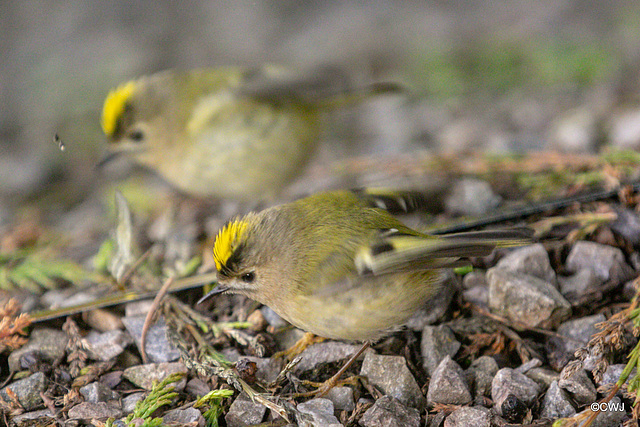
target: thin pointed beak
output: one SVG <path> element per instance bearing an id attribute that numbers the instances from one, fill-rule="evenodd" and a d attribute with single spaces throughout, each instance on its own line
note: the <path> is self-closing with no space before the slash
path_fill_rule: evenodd
<path id="1" fill-rule="evenodd" d="M 221 285 L 217 285 L 217 286 L 201 298 L 200 298 L 196 304 L 197 305 L 199 305 L 210 298 L 214 296 L 225 292 L 229 290 L 229 288 L 225 286 Z"/>

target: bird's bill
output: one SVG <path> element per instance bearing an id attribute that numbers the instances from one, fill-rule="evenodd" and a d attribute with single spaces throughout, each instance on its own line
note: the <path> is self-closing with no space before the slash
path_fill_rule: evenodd
<path id="1" fill-rule="evenodd" d="M 196 305 L 199 305 L 207 300 L 212 297 L 219 294 L 226 292 L 229 288 L 225 286 L 218 284 L 218 285 L 205 295 L 197 301 Z"/>

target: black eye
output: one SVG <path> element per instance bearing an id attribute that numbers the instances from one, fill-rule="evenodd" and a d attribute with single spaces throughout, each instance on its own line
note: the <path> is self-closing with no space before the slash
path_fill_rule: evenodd
<path id="1" fill-rule="evenodd" d="M 144 138 L 145 137 L 144 132 L 140 130 L 135 130 L 137 131 L 132 131 L 129 135 L 129 139 L 130 139 L 135 142 L 141 142 Z"/>
<path id="2" fill-rule="evenodd" d="M 254 281 L 255 277 L 255 276 L 254 272 L 250 272 L 246 273 L 241 276 L 241 280 L 246 283 L 250 283 Z"/>

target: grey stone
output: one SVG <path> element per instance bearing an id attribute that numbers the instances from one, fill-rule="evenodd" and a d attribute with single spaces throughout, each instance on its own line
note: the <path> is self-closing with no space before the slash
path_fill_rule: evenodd
<path id="1" fill-rule="evenodd" d="M 455 275 L 453 270 L 446 270 L 444 274 L 443 282 L 438 291 L 432 298 L 409 318 L 405 325 L 410 329 L 416 331 L 421 331 L 425 326 L 433 324 L 437 322 L 447 313 L 456 291 L 459 287 L 459 280 Z"/>
<path id="2" fill-rule="evenodd" d="M 119 330 L 114 330 L 102 333 L 91 331 L 82 341 L 85 348 L 88 352 L 91 358 L 95 360 L 106 361 L 113 359 L 122 353 L 127 346 L 133 343 L 132 335 Z"/>
<path id="3" fill-rule="evenodd" d="M 11 383 L 0 390 L 0 396 L 6 401 L 12 401 L 7 393 L 7 389 L 10 389 L 16 396 L 19 402 L 26 411 L 30 411 L 42 405 L 43 403 L 40 393 L 46 391 L 47 380 L 43 372 L 37 372 L 28 377 Z"/>
<path id="4" fill-rule="evenodd" d="M 228 427 L 242 427 L 246 425 L 258 424 L 262 422 L 267 409 L 264 405 L 254 402 L 249 398 L 243 394 L 240 394 L 231 405 L 225 417 L 226 422 Z"/>
<path id="5" fill-rule="evenodd" d="M 270 358 L 262 358 L 251 356 L 243 356 L 243 358 L 247 359 L 252 362 L 256 363 L 258 369 L 256 373 L 256 379 L 264 384 L 268 384 L 274 381 L 283 368 L 284 366 L 284 362 L 282 359 Z"/>
<path id="6" fill-rule="evenodd" d="M 591 269 L 601 280 L 606 281 L 612 280 L 616 284 L 630 279 L 633 273 L 633 269 L 626 263 L 624 255 L 620 249 L 606 245 L 587 241 L 578 241 L 574 245 L 569 254 L 566 261 L 566 267 L 569 272 L 577 272 L 583 269 Z"/>
<path id="7" fill-rule="evenodd" d="M 540 367 L 542 365 L 542 361 L 536 358 L 534 358 L 524 363 L 515 369 L 516 371 L 520 373 L 525 374 L 530 370 L 534 368 Z"/>
<path id="8" fill-rule="evenodd" d="M 464 300 L 480 307 L 488 307 L 489 289 L 485 286 L 478 286 L 463 291 L 462 294 Z"/>
<path id="9" fill-rule="evenodd" d="M 630 149 L 635 149 L 640 148 L 640 110 L 627 110 L 615 112 L 611 117 L 609 127 L 609 140 L 612 145 L 619 148 Z"/>
<path id="10" fill-rule="evenodd" d="M 547 346 L 547 353 L 550 365 L 554 368 L 559 369 L 565 366 L 568 362 L 574 358 L 574 354 L 576 350 L 586 345 L 594 334 L 599 331 L 595 327 L 596 324 L 606 320 L 605 316 L 600 314 L 575 319 L 565 322 L 558 327 L 557 333 L 567 339 L 562 339 L 555 336 L 548 339 Z"/>
<path id="11" fill-rule="evenodd" d="M 48 425 L 52 425 L 51 423 L 55 418 L 52 412 L 48 409 L 43 409 L 41 410 L 33 411 L 14 416 L 10 419 L 12 423 L 17 426 L 33 426 Z"/>
<path id="12" fill-rule="evenodd" d="M 114 389 L 121 382 L 123 371 L 112 371 L 105 374 L 100 377 L 100 383 L 104 384 L 108 389 Z"/>
<path id="13" fill-rule="evenodd" d="M 360 420 L 360 424 L 365 427 L 420 427 L 420 413 L 417 409 L 406 406 L 396 399 L 390 396 L 384 396 L 379 399 L 365 412 Z"/>
<path id="14" fill-rule="evenodd" d="M 471 366 L 467 369 L 467 373 L 473 381 L 475 393 L 476 396 L 489 396 L 490 394 L 492 381 L 499 368 L 495 359 L 489 356 L 482 356 L 472 362 Z"/>
<path id="15" fill-rule="evenodd" d="M 443 404 L 464 405 L 471 403 L 472 397 L 462 369 L 459 365 L 447 355 L 441 362 L 433 374 L 429 384 L 427 395 L 427 400 L 429 404 L 439 403 Z"/>
<path id="16" fill-rule="evenodd" d="M 490 186 L 487 182 L 476 179 L 465 178 L 457 181 L 454 185 L 450 195 L 446 198 L 445 203 L 446 208 L 449 213 L 470 216 L 477 216 L 486 214 L 497 206 L 501 202 L 501 197 L 495 194 Z"/>
<path id="17" fill-rule="evenodd" d="M 23 355 L 33 352 L 37 352 L 44 361 L 51 363 L 65 356 L 65 350 L 67 345 L 68 339 L 67 335 L 60 330 L 56 330 L 47 328 L 39 328 L 32 331 L 30 335 L 29 340 L 24 346 L 19 349 L 14 351 L 9 355 L 8 360 L 9 368 L 11 372 L 16 372 L 23 369 L 20 365 L 20 360 Z"/>
<path id="18" fill-rule="evenodd" d="M 552 284 L 556 284 L 556 276 L 555 272 L 551 266 L 548 254 L 543 245 L 538 243 L 515 249 L 509 253 L 497 263 L 496 268 L 501 268 L 509 271 L 522 273 L 539 278 Z"/>
<path id="19" fill-rule="evenodd" d="M 628 418 L 626 410 L 627 406 L 617 395 L 616 397 L 612 398 L 608 407 L 609 409 L 599 413 L 590 427 L 604 427 L 619 426 Z"/>
<path id="20" fill-rule="evenodd" d="M 503 368 L 497 372 L 493 380 L 491 390 L 491 396 L 494 401 L 496 410 L 502 416 L 502 404 L 509 395 L 513 395 L 523 402 L 526 406 L 530 407 L 538 396 L 541 390 L 540 386 L 535 382 L 526 376 L 510 368 Z"/>
<path id="21" fill-rule="evenodd" d="M 91 420 L 96 419 L 119 418 L 122 416 L 122 410 L 117 406 L 113 404 L 102 402 L 94 403 L 88 402 L 84 402 L 74 406 L 67 412 L 70 419 Z"/>
<path id="22" fill-rule="evenodd" d="M 138 386 L 147 390 L 151 390 L 154 382 L 159 382 L 161 381 L 171 374 L 180 372 L 181 373 L 188 373 L 188 371 L 182 362 L 175 362 L 173 363 L 166 363 L 139 365 L 125 369 L 123 373 L 123 377 Z M 179 391 L 184 389 L 186 382 L 186 378 L 183 378 L 174 384 L 175 389 Z"/>
<path id="23" fill-rule="evenodd" d="M 133 393 L 122 398 L 122 410 L 124 415 L 127 415 L 133 412 L 136 404 L 144 398 L 146 394 L 145 392 L 140 392 L 136 393 Z"/>
<path id="24" fill-rule="evenodd" d="M 187 382 L 185 389 L 186 392 L 192 395 L 197 397 L 201 397 L 205 395 L 211 391 L 211 389 L 209 385 L 203 381 L 197 378 L 193 378 Z"/>
<path id="25" fill-rule="evenodd" d="M 298 374 L 315 369 L 320 365 L 326 363 L 332 363 L 347 359 L 354 355 L 363 346 L 359 345 L 353 345 L 335 341 L 327 341 L 315 344 L 306 348 L 300 355 L 302 359 L 294 368 L 293 373 Z M 368 349 L 366 353 L 373 352 Z"/>
<path id="26" fill-rule="evenodd" d="M 542 402 L 542 408 L 540 416 L 543 418 L 556 419 L 558 418 L 569 417 L 577 413 L 567 393 L 563 389 L 559 387 L 557 381 L 553 381 L 549 387 Z"/>
<path id="27" fill-rule="evenodd" d="M 559 373 L 553 370 L 546 368 L 534 368 L 526 372 L 527 377 L 533 380 L 540 386 L 544 389 L 549 387 L 553 382 L 559 380 Z"/>
<path id="28" fill-rule="evenodd" d="M 583 369 L 578 369 L 569 376 L 565 376 L 565 369 L 561 374 L 560 379 L 558 382 L 559 387 L 567 391 L 578 404 L 585 405 L 592 403 L 596 400 L 597 396 L 596 389 L 593 383 L 589 378 Z"/>
<path id="29" fill-rule="evenodd" d="M 489 287 L 486 278 L 486 273 L 482 271 L 474 270 L 466 274 L 465 274 L 462 280 L 462 289 L 466 290 L 478 287 Z"/>
<path id="30" fill-rule="evenodd" d="M 619 379 L 626 366 L 625 364 L 616 364 L 612 365 L 609 365 L 604 373 L 601 381 L 597 383 L 598 387 L 605 385 L 612 385 L 616 383 Z M 637 369 L 633 368 L 628 378 L 633 378 L 636 374 L 636 370 Z"/>
<path id="31" fill-rule="evenodd" d="M 597 276 L 593 269 L 583 268 L 571 276 L 558 278 L 559 285 L 561 294 L 573 305 L 579 305 L 587 301 L 593 300 L 605 290 L 602 286 L 603 280 Z"/>
<path id="32" fill-rule="evenodd" d="M 326 395 L 325 397 L 333 402 L 335 409 L 350 412 L 355 409 L 355 402 L 353 389 L 349 387 L 333 387 Z"/>
<path id="33" fill-rule="evenodd" d="M 204 425 L 204 419 L 201 414 L 199 410 L 192 407 L 192 408 L 179 409 L 175 409 L 167 411 L 162 417 L 163 423 L 177 425 Z"/>
<path id="34" fill-rule="evenodd" d="M 626 208 L 616 209 L 617 217 L 609 226 L 613 232 L 621 236 L 634 247 L 640 245 L 640 216 L 633 210 Z"/>
<path id="35" fill-rule="evenodd" d="M 172 362 L 178 359 L 180 355 L 179 351 L 169 341 L 166 336 L 166 325 L 163 317 L 160 317 L 149 329 L 146 337 L 145 350 L 150 361 L 154 363 Z M 134 317 L 124 317 L 122 320 L 127 330 L 133 337 L 139 349 L 143 326 L 145 321 L 145 316 L 136 316 Z"/>
<path id="36" fill-rule="evenodd" d="M 334 408 L 333 404 L 330 400 L 322 398 L 315 398 L 297 405 L 298 414 L 296 414 L 297 421 L 300 426 L 309 427 L 342 427 L 342 425 L 334 415 Z"/>
<path id="37" fill-rule="evenodd" d="M 461 347 L 461 343 L 457 341 L 454 334 L 450 328 L 444 325 L 437 326 L 427 326 L 423 329 L 421 341 L 421 353 L 423 360 L 423 367 L 430 376 L 442 360 L 447 356 L 453 357 Z"/>
<path id="38" fill-rule="evenodd" d="M 444 427 L 491 427 L 491 417 L 489 412 L 486 408 L 462 407 L 452 412 L 444 421 Z"/>
<path id="39" fill-rule="evenodd" d="M 84 386 L 79 389 L 80 394 L 84 397 L 85 401 L 94 403 L 101 402 L 106 402 L 112 400 L 117 400 L 119 397 L 118 393 L 115 392 L 103 384 L 99 382 L 94 382 Z"/>
<path id="40" fill-rule="evenodd" d="M 552 124 L 550 132 L 550 138 L 552 146 L 564 152 L 583 153 L 587 152 L 594 153 L 598 139 L 597 115 L 589 109 L 585 108 L 578 108 L 562 115 L 556 119 Z"/>
<path id="41" fill-rule="evenodd" d="M 529 327 L 541 327 L 545 328 L 552 327 L 571 316 L 571 306 L 553 285 L 548 282 L 529 275 L 510 272 L 500 268 L 491 268 L 486 275 L 489 282 L 489 306 L 492 312 L 505 317 L 510 320 L 521 323 Z"/>
<path id="42" fill-rule="evenodd" d="M 407 406 L 416 407 L 421 407 L 424 402 L 424 398 L 420 389 L 415 379 L 407 367 L 404 357 L 400 356 L 386 356 L 367 353 L 364 359 L 360 373 L 360 375 L 366 377 L 371 385 L 375 386 L 381 389 L 384 394 L 394 397 Z"/>

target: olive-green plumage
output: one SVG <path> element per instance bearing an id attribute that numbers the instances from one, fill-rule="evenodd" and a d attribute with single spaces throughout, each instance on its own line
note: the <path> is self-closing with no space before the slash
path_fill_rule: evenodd
<path id="1" fill-rule="evenodd" d="M 266 199 L 275 195 L 299 173 L 314 151 L 321 131 L 321 112 L 327 108 L 364 99 L 366 94 L 394 91 L 398 89 L 395 85 L 375 85 L 357 90 L 343 87 L 327 74 L 302 77 L 280 68 L 268 67 L 257 69 L 231 67 L 185 71 L 167 71 L 133 80 L 113 90 L 105 100 L 102 123 L 112 153 L 126 153 L 137 162 L 153 170 L 184 192 L 199 197 L 220 197 L 234 199 Z"/>
<path id="2" fill-rule="evenodd" d="M 486 233 L 481 232 L 444 236 L 430 236 L 408 228 L 386 211 L 375 207 L 368 196 L 345 191 L 320 194 L 244 216 L 231 222 L 219 233 L 214 246 L 215 259 L 218 270 L 219 287 L 211 294 L 227 291 L 243 294 L 270 307 L 290 323 L 302 329 L 327 338 L 369 341 L 378 339 L 404 323 L 419 308 L 428 303 L 437 291 L 442 281 L 442 268 L 457 265 L 460 257 L 488 254 L 496 245 L 518 245 L 527 240 L 528 233 L 521 230 Z"/>

